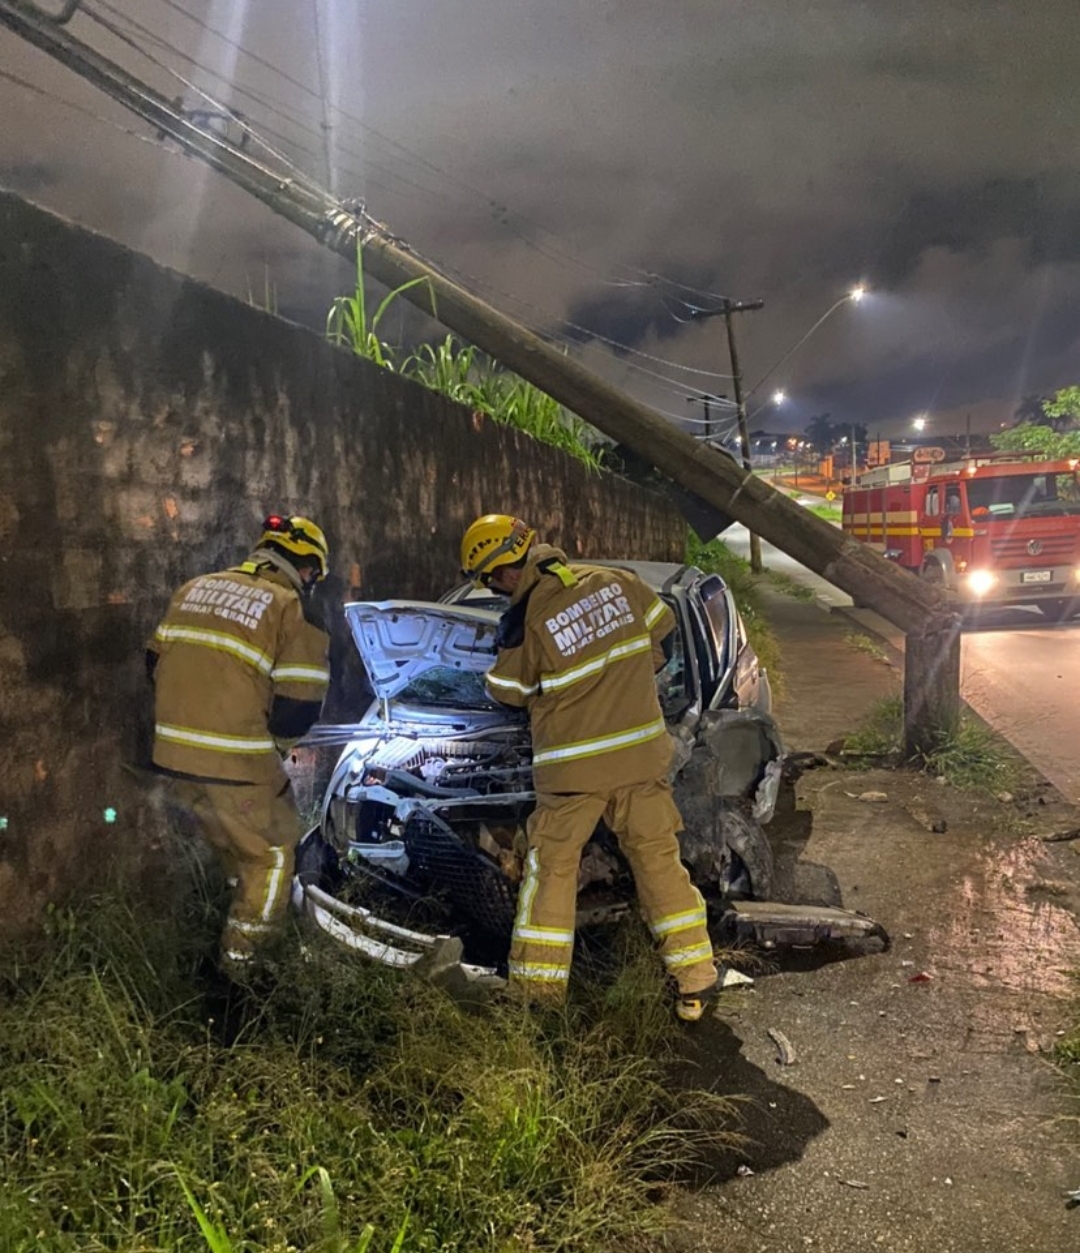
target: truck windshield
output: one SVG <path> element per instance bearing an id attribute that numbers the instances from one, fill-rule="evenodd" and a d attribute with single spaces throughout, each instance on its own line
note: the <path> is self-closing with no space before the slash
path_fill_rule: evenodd
<path id="1" fill-rule="evenodd" d="M 1070 514 L 1080 514 L 1080 486 L 1075 473 L 1059 475 L 1040 473 L 970 479 L 966 484 L 969 508 L 973 519 L 989 520 L 1027 516 L 1060 516 Z"/>

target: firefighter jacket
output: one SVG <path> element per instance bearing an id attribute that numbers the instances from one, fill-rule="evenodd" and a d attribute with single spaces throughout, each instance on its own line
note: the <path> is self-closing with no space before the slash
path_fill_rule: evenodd
<path id="1" fill-rule="evenodd" d="M 207 779 L 260 783 L 285 780 L 277 736 L 299 737 L 316 720 L 328 685 L 328 635 L 305 619 L 296 572 L 274 553 L 260 549 L 241 566 L 191 579 L 173 595 L 169 608 L 147 645 L 155 686 L 155 733 L 153 761 L 164 769 Z M 274 725 L 283 707 L 292 710 L 287 727 Z"/>
<path id="2" fill-rule="evenodd" d="M 500 628 L 500 651 L 485 680 L 490 694 L 501 703 L 527 708 L 531 720 L 534 778 L 537 791 L 563 793 L 596 792 L 665 776 L 670 763 L 670 742 L 657 695 L 655 673 L 665 662 L 661 641 L 675 628 L 674 614 L 638 577 L 623 569 L 567 564 L 564 553 L 547 545 L 534 545 Z"/>

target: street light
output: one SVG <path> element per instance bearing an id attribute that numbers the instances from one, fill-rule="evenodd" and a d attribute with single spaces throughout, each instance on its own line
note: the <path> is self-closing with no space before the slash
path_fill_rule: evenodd
<path id="1" fill-rule="evenodd" d="M 867 296 L 869 288 L 864 284 L 857 284 L 836 301 L 784 355 L 772 366 L 765 373 L 751 389 L 745 394 L 747 398 L 752 395 L 783 365 L 787 362 L 824 323 L 831 315 L 844 305 L 848 303 L 858 304 Z"/>
<path id="2" fill-rule="evenodd" d="M 927 423 L 927 416 L 924 414 L 920 414 L 915 417 L 912 424 L 915 430 L 920 433 L 924 431 Z"/>
<path id="3" fill-rule="evenodd" d="M 780 407 L 787 402 L 787 396 L 785 391 L 779 389 L 774 391 L 768 400 L 764 401 L 751 412 L 747 416 L 747 423 L 751 421 L 766 408 L 770 406 Z"/>

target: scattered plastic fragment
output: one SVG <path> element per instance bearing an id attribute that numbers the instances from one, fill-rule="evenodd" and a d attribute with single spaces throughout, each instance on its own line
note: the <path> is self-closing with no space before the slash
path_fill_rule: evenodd
<path id="1" fill-rule="evenodd" d="M 796 1060 L 796 1053 L 788 1038 L 779 1030 L 771 1028 L 767 1031 L 768 1036 L 772 1039 L 778 1050 L 778 1060 L 780 1064 L 786 1066 L 794 1064 Z"/>
<path id="2" fill-rule="evenodd" d="M 933 976 L 925 971 L 921 971 L 907 979 L 909 983 L 927 983 L 933 980 Z"/>
<path id="3" fill-rule="evenodd" d="M 117 816 L 117 812 L 115 808 L 111 807 L 106 807 L 103 812 L 103 819 L 106 824 L 112 824 L 116 822 Z"/>
<path id="4" fill-rule="evenodd" d="M 1071 1209 L 1080 1208 L 1080 1187 L 1078 1189 L 1065 1192 L 1066 1203 L 1066 1208 Z"/>
<path id="5" fill-rule="evenodd" d="M 7 816 L 0 816 L 0 831 L 4 831 L 8 830 L 9 820 Z"/>
<path id="6" fill-rule="evenodd" d="M 883 1096 L 877 1096 L 869 1099 L 869 1103 L 874 1104 L 885 1102 L 887 1098 Z"/>
<path id="7" fill-rule="evenodd" d="M 863 1181 L 851 1179 L 840 1179 L 837 1181 L 846 1186 L 854 1189 L 865 1190 L 869 1190 L 869 1184 Z"/>
<path id="8" fill-rule="evenodd" d="M 741 1164 L 737 1169 L 737 1175 L 740 1177 L 752 1177 L 755 1173 L 752 1168 L 745 1164 Z"/>
<path id="9" fill-rule="evenodd" d="M 754 982 L 753 978 L 731 968 L 725 967 L 720 978 L 720 987 L 724 989 L 735 987 L 746 987 L 753 986 Z"/>
<path id="10" fill-rule="evenodd" d="M 867 791 L 857 796 L 857 800 L 868 803 L 882 803 L 887 802 L 888 798 L 887 793 L 878 791 Z"/>

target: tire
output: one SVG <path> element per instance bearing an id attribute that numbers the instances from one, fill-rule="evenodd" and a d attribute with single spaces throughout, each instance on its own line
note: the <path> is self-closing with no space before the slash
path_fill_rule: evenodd
<path id="1" fill-rule="evenodd" d="M 338 856 L 332 847 L 323 840 L 319 828 L 315 827 L 304 836 L 297 847 L 295 857 L 295 873 L 302 883 L 312 885 L 331 892 L 340 882 L 342 878 Z"/>
<path id="2" fill-rule="evenodd" d="M 772 850 L 760 824 L 740 805 L 704 798 L 698 805 L 688 805 L 682 814 L 687 824 L 679 836 L 681 857 L 697 887 L 707 895 L 720 893 L 725 896 L 734 888 L 733 894 L 739 898 L 769 899 L 773 889 L 774 869 Z"/>
<path id="3" fill-rule="evenodd" d="M 1077 603 L 1069 599 L 1054 599 L 1037 602 L 1037 607 L 1044 618 L 1053 623 L 1063 622 L 1070 618 L 1077 608 Z"/>

